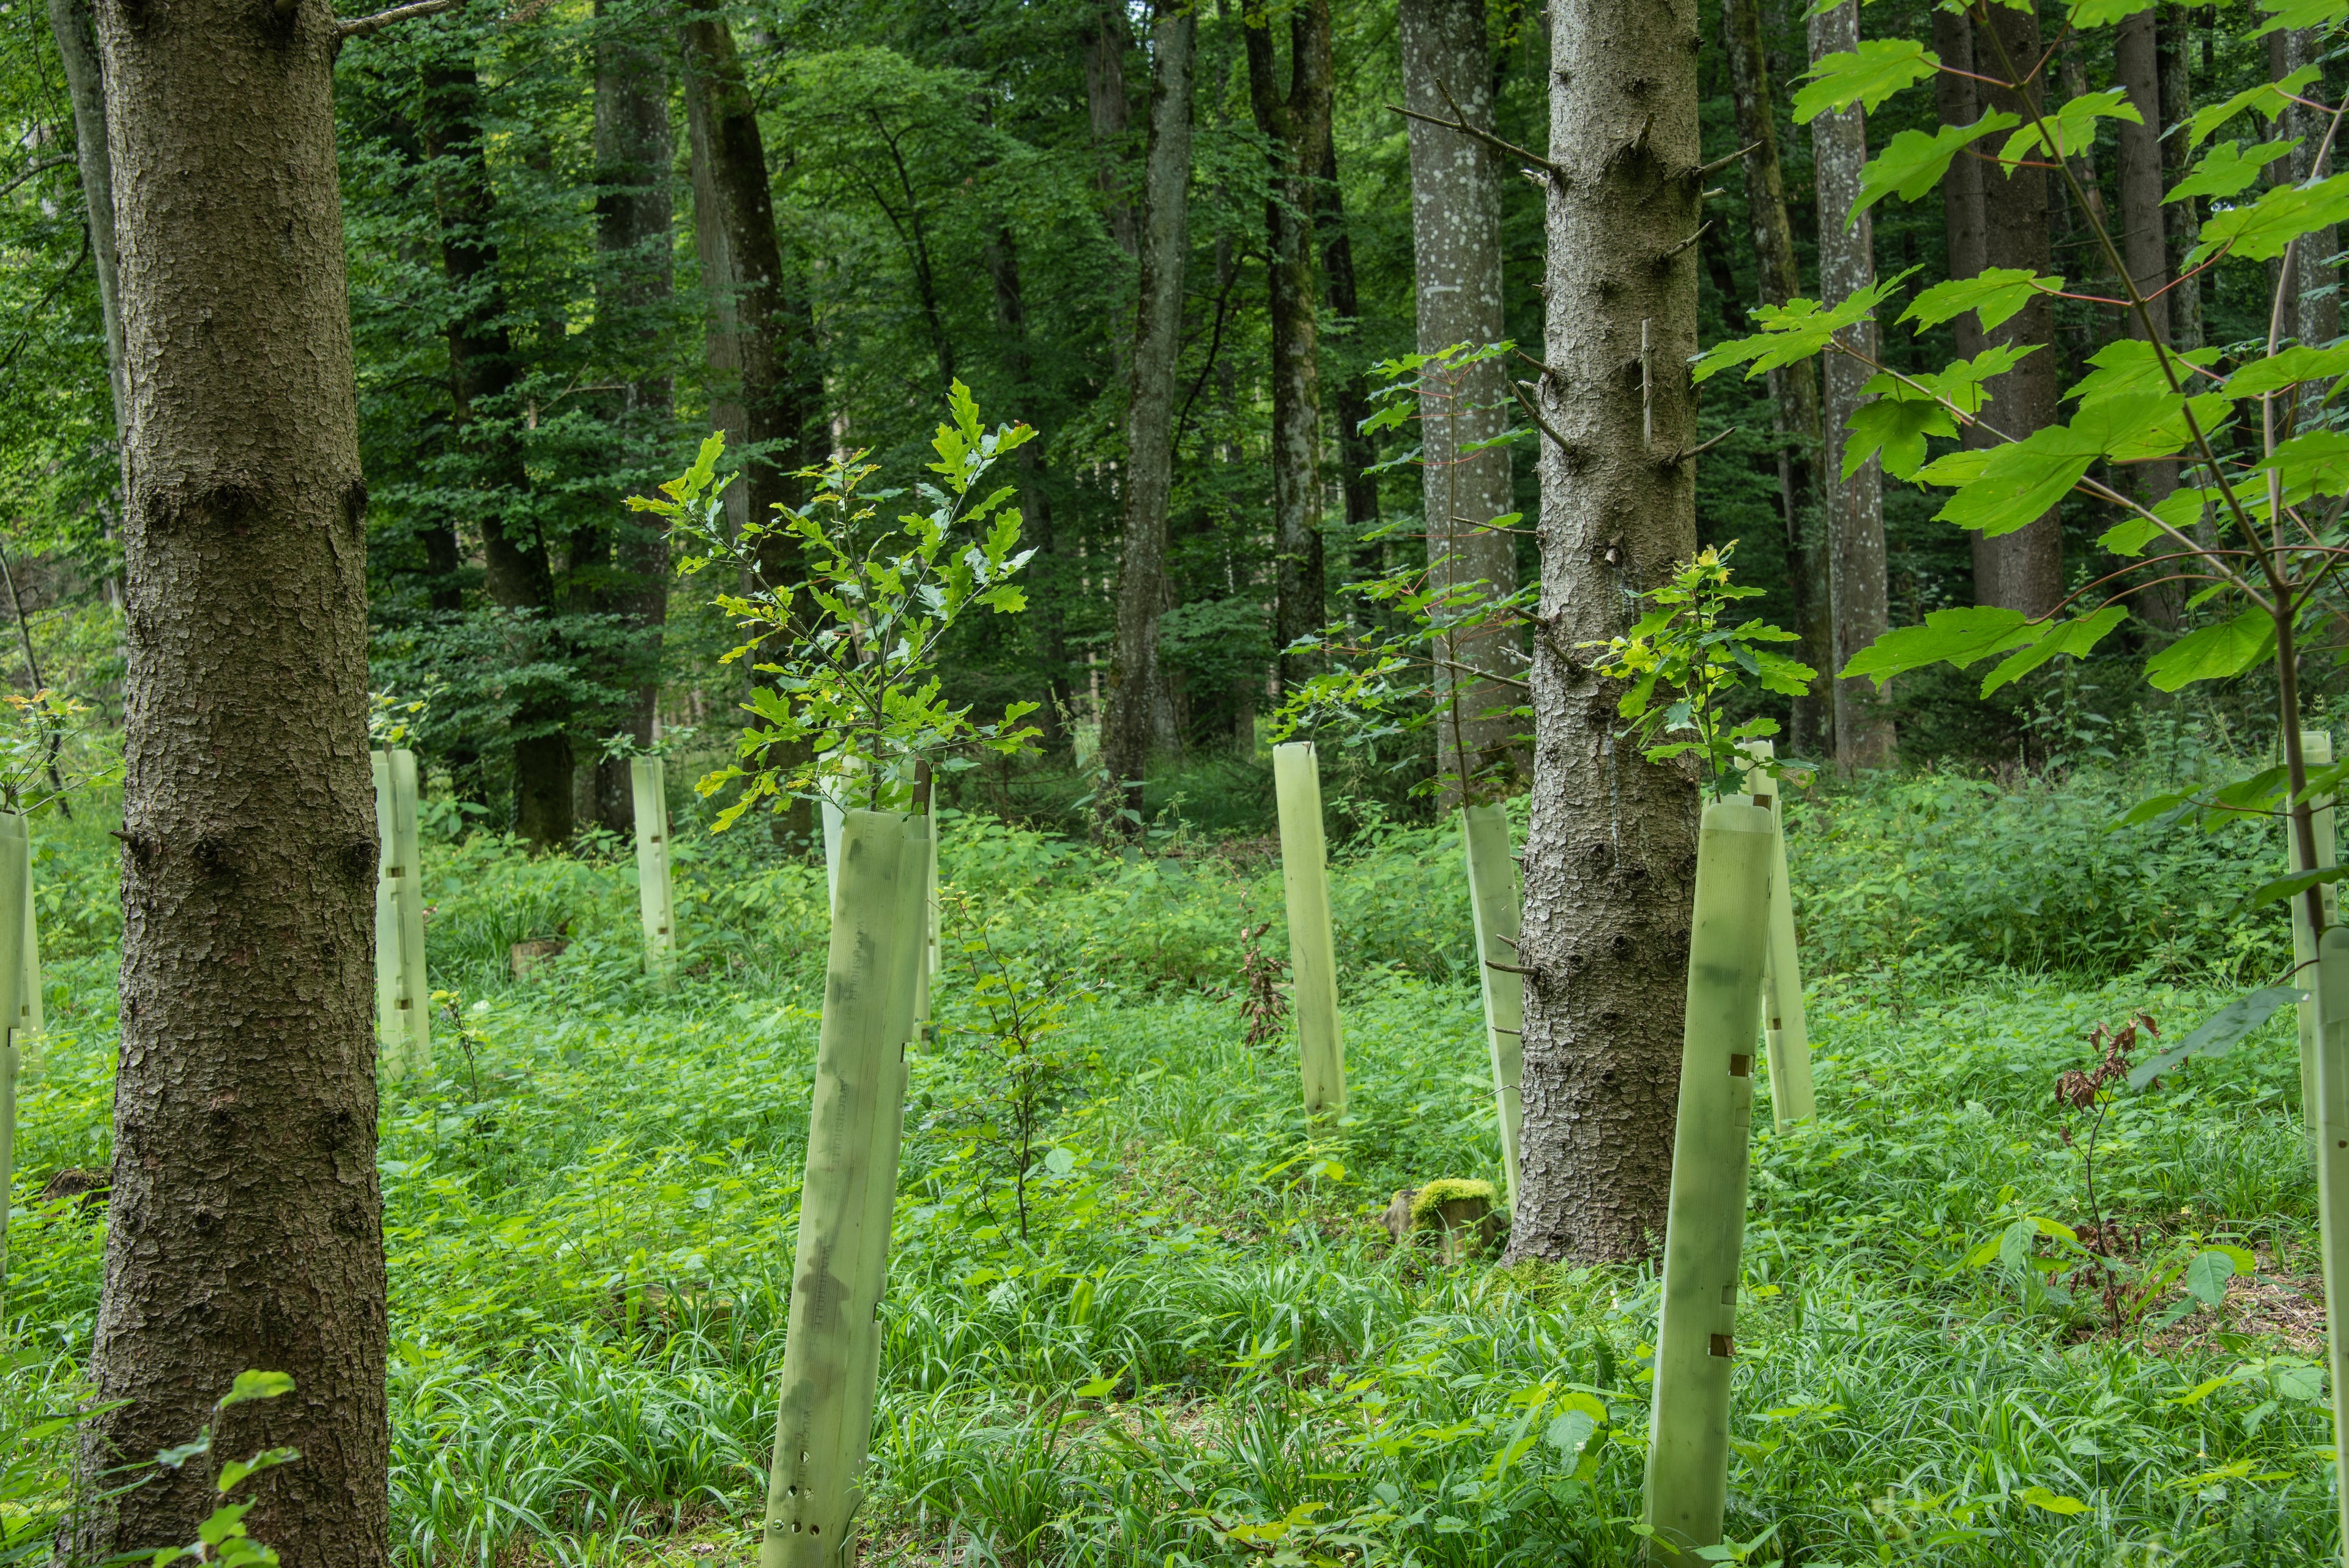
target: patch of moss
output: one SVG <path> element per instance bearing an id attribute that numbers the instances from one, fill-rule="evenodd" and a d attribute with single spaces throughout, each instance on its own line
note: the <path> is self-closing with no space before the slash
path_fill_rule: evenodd
<path id="1" fill-rule="evenodd" d="M 1419 1189 L 1412 1201 L 1410 1214 L 1413 1230 L 1428 1229 L 1441 1222 L 1437 1212 L 1444 1204 L 1468 1199 L 1484 1199 L 1488 1205 L 1496 1199 L 1495 1185 L 1485 1179 L 1439 1179 Z"/>

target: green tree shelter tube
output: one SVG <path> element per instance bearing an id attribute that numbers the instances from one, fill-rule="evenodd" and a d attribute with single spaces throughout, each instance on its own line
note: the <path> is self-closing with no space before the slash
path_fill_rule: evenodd
<path id="1" fill-rule="evenodd" d="M 875 1151 L 885 1142 L 893 1169 L 895 1146 L 890 1107 L 903 1103 L 903 1046 L 911 1018 L 905 939 L 922 888 L 903 817 L 896 814 L 853 809 L 843 814 L 834 864 L 837 878 L 774 1448 L 759 1568 L 826 1568 L 846 1560 L 870 1415 L 867 1366 L 877 1292 L 875 1257 L 885 1260 L 885 1238 L 868 1245 L 873 1216 L 895 1198 L 874 1189 L 888 1178 Z"/>
<path id="2" fill-rule="evenodd" d="M 379 874 L 377 904 L 376 965 L 379 1040 L 386 1069 L 392 1077 L 429 1071 L 432 1062 L 417 811 L 418 774 L 414 753 L 402 748 L 371 753 L 379 837 Z"/>
<path id="3" fill-rule="evenodd" d="M 1495 804 L 1464 807 L 1463 823 L 1481 982 L 1505 1174 L 1512 1206 L 1517 1185 L 1521 1120 L 1523 982 L 1515 949 L 1522 914 L 1522 890 L 1505 805 Z"/>
<path id="4" fill-rule="evenodd" d="M 16 1030 L 0 1033 L 0 1322 L 6 1321 L 8 1214 L 12 1200 L 18 1045 Z M 28 841 L 25 818 L 15 813 L 0 813 L 0 953 L 25 946 L 23 931 L 8 931 L 8 925 L 22 921 L 29 907 L 25 889 L 28 876 Z M 22 1005 L 23 969 L 16 964 L 0 964 L 0 1020 L 17 1017 Z"/>
<path id="5" fill-rule="evenodd" d="M 1763 993 L 1763 1021 L 1775 1131 L 1785 1133 L 1793 1124 L 1814 1117 L 1816 1109 L 1786 856 L 1781 785 L 1758 764 L 1775 758 L 1773 742 L 1749 742 L 1745 749 L 1755 760 L 1745 780 L 1755 804 L 1772 811 L 1775 825 Z"/>
<path id="6" fill-rule="evenodd" d="M 1338 1031 L 1338 950 L 1330 931 L 1330 877 L 1327 850 L 1321 839 L 1321 767 L 1311 741 L 1288 741 L 1272 748 L 1272 788 L 1280 808 L 1280 884 L 1288 899 L 1288 973 L 1297 1006 L 1297 1055 L 1305 1081 L 1305 1109 L 1308 1116 L 1344 1116 L 1346 1108 L 1346 1046 Z"/>
<path id="7" fill-rule="evenodd" d="M 2320 1028 L 2315 1061 L 2316 1099 L 2310 1119 L 2314 1135 L 2320 1210 L 2320 1238 L 2326 1312 L 2330 1386 L 2335 1426 L 2336 1495 L 2344 1552 L 2349 1552 L 2349 930 L 2333 924 L 2317 943 L 2317 961 L 2313 985 Z"/>
<path id="8" fill-rule="evenodd" d="M 45 1013 L 37 933 L 34 882 L 30 868 L 28 850 L 28 867 L 25 884 L 23 965 L 16 1031 L 20 1052 L 45 1032 Z"/>
<path id="9" fill-rule="evenodd" d="M 1735 1310 L 1746 1202 L 1755 1022 L 1761 998 L 1775 814 L 1739 797 L 1707 805 L 1701 823 L 1687 987 L 1684 1032 L 1645 1490 L 1653 1562 L 1695 1568 L 1694 1550 L 1718 1544 L 1725 1502 Z"/>
<path id="10" fill-rule="evenodd" d="M 664 760 L 657 756 L 640 756 L 630 759 L 630 767 L 640 910 L 645 937 L 647 971 L 663 990 L 674 983 L 675 935 L 676 931 L 670 857 L 670 827 L 667 805 Z"/>
<path id="11" fill-rule="evenodd" d="M 2290 903 L 2295 964 L 2294 983 L 2307 992 L 2308 997 L 2298 1004 L 2298 1033 L 2304 1123 L 2313 1132 L 2316 1126 L 2318 1034 L 2315 964 L 2317 954 L 2317 937 L 2308 925 L 2304 899 L 2294 898 Z M 2330 795 L 2313 800 L 2313 825 L 2319 865 L 2331 867 L 2336 860 L 2334 803 Z M 2302 755 L 2310 770 L 2330 765 L 2334 761 L 2330 732 L 2302 731 Z M 2320 890 L 2328 926 L 2337 919 L 2337 884 L 2326 884 Z M 2312 868 L 2302 865 L 2297 836 L 2287 831 L 2288 867 L 2294 872 Z"/>

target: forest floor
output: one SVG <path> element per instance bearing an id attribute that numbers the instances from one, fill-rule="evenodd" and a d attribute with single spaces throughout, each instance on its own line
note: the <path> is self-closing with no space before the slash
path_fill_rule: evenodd
<path id="1" fill-rule="evenodd" d="M 1482 1016 L 1472 984 L 1392 961 L 1353 965 L 1343 985 L 1350 1113 L 1332 1129 L 1303 1118 L 1291 1037 L 1249 1045 L 1235 985 L 1143 978 L 1115 957 L 1149 946 L 1167 974 L 1182 932 L 1265 892 L 1137 880 L 1133 867 L 1067 871 L 999 901 L 1012 925 L 1103 932 L 1084 953 L 1038 944 L 1033 960 L 1072 988 L 1022 1223 L 997 1055 L 947 976 L 937 1043 L 914 1061 L 865 1547 L 867 1561 L 973 1564 L 1299 1562 L 1617 1564 L 1633 1560 L 1658 1281 L 1652 1269 L 1442 1264 L 1429 1248 L 1393 1249 L 1377 1220 L 1394 1190 L 1444 1176 L 1498 1179 Z M 2150 1012 L 2168 1032 L 2205 1016 L 2227 993 L 2147 979 L 2064 980 L 1980 968 L 1940 982 L 1845 973 L 1810 990 L 1820 1117 L 1781 1136 L 1759 1096 L 1740 1321 L 1729 1531 L 1752 1563 L 2303 1564 L 2335 1550 L 2313 1199 L 2289 1012 L 2241 1046 L 2114 1103 L 2095 1144 L 2103 1220 L 2131 1238 L 2123 1282 L 2170 1280 L 2116 1314 L 2052 1231 L 2085 1223 L 2085 1122 L 2054 1099 L 2057 1074 L 2087 1064 L 2089 1029 Z M 432 1072 L 385 1088 L 381 1152 L 393 1301 L 394 1542 L 407 1564 L 750 1563 L 771 1429 L 816 1023 L 812 887 L 803 869 L 761 872 L 754 897 L 688 866 L 687 918 L 740 937 L 688 952 L 689 974 L 666 995 L 630 972 L 631 871 L 623 859 L 537 862 L 493 846 L 442 855 L 435 982 L 462 985 L 463 1038 L 443 1020 Z M 48 972 L 52 1027 L 24 1087 L 11 1281 L 15 1360 L 0 1384 L 0 1427 L 71 1401 L 88 1349 L 103 1236 L 92 1210 L 36 1196 L 61 1168 L 103 1168 L 114 1025 L 103 914 L 44 909 L 63 953 Z M 2210 1308 L 2180 1293 L 2175 1276 L 2209 1242 L 2248 1249 L 2260 1264 Z M 1401 844 L 1345 874 L 1394 896 L 1448 864 Z M 567 931 L 573 950 L 519 982 L 492 960 L 541 928 Z M 75 870 L 79 833 L 47 848 L 52 872 Z"/>

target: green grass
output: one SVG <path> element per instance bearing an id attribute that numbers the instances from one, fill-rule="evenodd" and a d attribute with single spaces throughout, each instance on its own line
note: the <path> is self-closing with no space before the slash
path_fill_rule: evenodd
<path id="1" fill-rule="evenodd" d="M 965 817 L 948 832 L 946 875 L 1009 919 L 1022 959 L 1084 977 L 1032 1227 L 1021 1239 L 972 1109 L 989 1096 L 984 1057 L 955 1041 L 914 1063 L 868 1532 L 878 1555 L 1003 1563 L 1241 1563 L 1267 1553 L 1438 1565 L 1630 1562 L 1658 1282 L 1649 1271 L 1438 1266 L 1432 1251 L 1392 1255 L 1375 1219 L 1396 1187 L 1499 1176 L 1456 841 L 1442 831 L 1363 834 L 1333 877 L 1345 985 L 1350 1118 L 1319 1136 L 1301 1118 L 1293 1042 L 1247 1047 L 1237 998 L 1242 921 L 1278 920 L 1278 868 L 1182 836 L 1136 865 Z M 2215 878 L 2265 864 L 2256 841 L 2144 838 L 2116 871 L 2083 850 L 2125 784 L 2087 778 L 1992 803 L 1933 778 L 1830 797 L 1796 819 L 1804 929 L 1822 968 L 1810 996 L 1822 1119 L 1782 1139 L 1757 1108 L 1729 1531 L 1742 1541 L 1775 1527 L 1754 1559 L 1820 1564 L 2302 1563 L 2334 1551 L 2326 1410 L 2259 1302 L 2312 1283 L 2314 1213 L 2288 1022 L 2116 1108 L 2099 1150 L 2101 1187 L 2153 1238 L 2221 1237 L 2256 1248 L 2268 1275 L 2155 1345 L 1972 1252 L 2023 1215 L 2081 1220 L 2079 1152 L 2061 1137 L 2051 1086 L 2092 1024 L 2149 1010 L 2166 1030 L 2199 1020 L 2233 979 L 2267 979 L 2282 920 L 2232 917 Z M 616 852 L 536 862 L 486 839 L 427 853 L 435 983 L 461 990 L 484 1045 L 470 1061 L 443 1026 L 433 1080 L 387 1090 L 381 1142 L 392 1288 L 395 1540 L 407 1564 L 748 1561 L 772 1422 L 823 959 L 820 872 L 679 834 L 684 983 L 665 998 L 636 978 L 632 864 Z M 113 1031 L 111 840 L 90 823 L 41 830 L 52 1033 L 25 1090 L 1 1426 L 72 1399 L 97 1302 L 98 1224 L 35 1197 L 57 1168 L 104 1165 Z M 2135 888 L 2191 876 L 2209 943 L 2137 952 Z M 525 984 L 505 975 L 508 943 L 563 932 L 571 950 Z M 56 1442 L 25 1460 L 63 1485 Z"/>

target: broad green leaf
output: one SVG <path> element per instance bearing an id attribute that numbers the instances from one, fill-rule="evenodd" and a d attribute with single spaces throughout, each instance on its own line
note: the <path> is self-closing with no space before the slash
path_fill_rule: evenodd
<path id="1" fill-rule="evenodd" d="M 2301 1402 L 2312 1402 L 2321 1397 L 2324 1390 L 2323 1367 L 2314 1366 L 2301 1365 L 2280 1369 L 2273 1374 L 2271 1380 L 2277 1393 L 2283 1397 Z"/>
<path id="2" fill-rule="evenodd" d="M 2204 522 L 2208 505 L 2218 499 L 2218 491 L 2184 485 L 2152 507 L 2155 517 L 2185 534 Z M 2158 541 L 2171 543 L 2154 520 L 2132 514 L 2121 519 L 2100 538 L 2099 546 L 2120 556 L 2135 556 Z"/>
<path id="3" fill-rule="evenodd" d="M 2197 629 L 2151 657 L 2147 663 L 2147 678 L 2158 691 L 2174 691 L 2197 681 L 2231 678 L 2259 662 L 2274 650 L 2274 622 L 2266 611 L 2253 607 L 2230 620 Z"/>
<path id="4" fill-rule="evenodd" d="M 2173 1072 L 2184 1060 L 2198 1056 L 2214 1056 L 2225 1054 L 2282 1008 L 2303 1001 L 2307 993 L 2294 986 L 2270 986 L 2260 988 L 2230 1001 L 2176 1044 L 2135 1064 L 2127 1082 L 2131 1090 L 2141 1090 L 2156 1077 Z"/>
<path id="5" fill-rule="evenodd" d="M 2275 4 L 2261 0 L 2260 8 L 2272 14 L 2265 23 L 2248 36 L 2255 38 L 2278 30 L 2299 31 L 2329 28 L 2349 15 L 2349 0 L 2280 0 Z"/>
<path id="6" fill-rule="evenodd" d="M 1693 362 L 1693 379 L 1700 383 L 1723 370 L 1744 364 L 1749 379 L 1825 350 L 1834 333 L 1861 322 L 1916 269 L 1912 268 L 1856 293 L 1830 310 L 1815 301 L 1795 298 L 1783 307 L 1761 306 L 1754 314 L 1764 331 L 1754 336 L 1720 344 L 1698 356 Z"/>
<path id="7" fill-rule="evenodd" d="M 2239 151 L 2239 143 L 2233 140 L 2215 144 L 2200 163 L 2162 198 L 2166 204 L 2198 196 L 2224 200 L 2232 198 L 2257 182 L 2261 170 L 2299 145 L 2299 139 L 2271 140 L 2253 146 L 2248 152 Z"/>
<path id="8" fill-rule="evenodd" d="M 1988 448 L 1962 448 L 1945 454 L 1926 466 L 1911 477 L 1920 483 L 1948 488 L 1960 487 L 1980 477 L 1992 454 Z"/>
<path id="9" fill-rule="evenodd" d="M 2202 227 L 2201 241 L 2188 259 L 2190 266 L 2222 250 L 2237 259 L 2265 260 L 2281 255 L 2293 239 L 2349 219 L 2349 173 L 2305 185 L 2284 185 L 2269 188 L 2256 202 L 2214 212 Z"/>
<path id="10" fill-rule="evenodd" d="M 2087 361 L 2094 369 L 2063 395 L 2084 402 L 2128 391 L 2169 392 L 2172 389 L 2161 358 L 2152 344 L 2139 339 L 2121 338 L 2105 346 Z M 2188 367 L 2207 367 L 2218 358 L 2221 351 L 2214 347 L 2180 353 L 2172 350 L 2168 356 L 2182 387 L 2190 387 L 2204 379 L 2195 377 Z"/>
<path id="11" fill-rule="evenodd" d="M 2254 465 L 2253 472 L 2273 471 L 2280 475 L 2288 494 L 2298 496 L 2312 494 L 2339 495 L 2349 493 L 2349 433 L 2320 428 L 2281 442 L 2270 455 Z"/>
<path id="12" fill-rule="evenodd" d="M 1971 126 L 1945 126 L 1932 134 L 1909 129 L 1896 133 L 1881 153 L 1864 167 L 1859 195 L 1852 212 L 1855 216 L 1891 193 L 1912 202 L 1936 191 L 1955 157 L 1977 139 L 2019 126 L 2020 117 L 1994 108 Z"/>
<path id="13" fill-rule="evenodd" d="M 222 1408 L 254 1400 L 274 1398 L 294 1390 L 295 1381 L 291 1375 L 272 1371 L 248 1370 L 236 1375 L 231 1391 L 218 1403 Z"/>
<path id="14" fill-rule="evenodd" d="M 2108 119 L 2141 126 L 2144 118 L 2120 87 L 2077 96 L 2058 109 L 2014 131 L 2001 151 L 2000 161 L 2011 165 L 2042 151 L 2054 158 L 2074 157 L 2095 145 L 2096 121 Z M 2056 144 L 2052 149 L 2047 145 L 2050 135 Z"/>
<path id="15" fill-rule="evenodd" d="M 2207 1250 L 2199 1253 L 2189 1262 L 2184 1278 L 2185 1286 L 2193 1297 L 2207 1307 L 2216 1309 L 2223 1303 L 2227 1283 L 2237 1273 L 2233 1261 L 2227 1253 L 2215 1250 Z"/>
<path id="16" fill-rule="evenodd" d="M 2084 659 L 2100 640 L 2127 618 L 2127 607 L 2110 604 L 2086 617 L 2058 623 L 2035 644 L 2011 654 L 1984 679 L 1981 694 L 1985 697 L 2063 654 Z"/>
<path id="17" fill-rule="evenodd" d="M 2188 148 L 2198 146 L 2238 114 L 2248 110 L 2260 113 L 2272 123 L 2289 105 L 2289 98 L 2320 79 L 2321 67 L 2310 65 L 2292 73 L 2278 82 L 2263 82 L 2236 94 L 2220 103 L 2195 112 L 2189 129 Z"/>
<path id="18" fill-rule="evenodd" d="M 2250 908 L 2258 908 L 2298 898 L 2313 888 L 2332 885 L 2349 876 L 2349 866 L 2336 865 L 2292 874 L 2262 884 L 2252 892 L 2246 902 Z"/>
<path id="19" fill-rule="evenodd" d="M 1905 321 L 1915 319 L 1924 327 L 1930 328 L 1970 309 L 1976 310 L 1984 331 L 1995 328 L 2028 305 L 2034 294 L 2062 289 L 2064 277 L 2037 275 L 2027 269 L 1988 267 L 1975 277 L 1951 280 L 1923 290 L 1899 319 Z"/>
<path id="20" fill-rule="evenodd" d="M 1938 402 L 1920 398 L 1879 397 L 1856 407 L 1849 417 L 1850 431 L 1840 473 L 1847 480 L 1858 472 L 1869 456 L 1882 450 L 1884 472 L 1898 478 L 1909 478 L 1926 461 L 1928 436 L 1956 436 L 1958 430 L 1951 414 Z"/>
<path id="21" fill-rule="evenodd" d="M 2047 628 L 2017 610 L 1994 607 L 1969 607 L 1930 612 L 1920 626 L 1890 629 L 1851 658 L 1839 674 L 1842 679 L 1872 678 L 1881 686 L 1891 677 L 1943 661 L 1962 670 L 1982 659 L 2030 644 L 2045 634 Z"/>
<path id="22" fill-rule="evenodd" d="M 2111 25 L 2152 6 L 2156 0 L 2074 0 L 2069 15 L 2070 25 L 2076 29 Z"/>
<path id="23" fill-rule="evenodd" d="M 2081 480 L 2101 454 L 2094 450 L 2081 450 L 2070 430 L 2051 426 L 2021 441 L 1992 449 L 1979 476 L 1954 493 L 1935 517 L 1992 538 L 2016 532 L 2048 514 Z"/>
<path id="24" fill-rule="evenodd" d="M 2323 349 L 2295 344 L 2274 355 L 2243 365 L 2226 379 L 2226 395 L 2232 399 L 2245 399 L 2271 393 L 2304 381 L 2329 380 L 2349 374 L 2349 344 L 2340 344 Z"/>
<path id="25" fill-rule="evenodd" d="M 1809 82 L 1795 94 L 1792 114 L 1796 124 L 1807 124 L 1821 112 L 1840 111 L 1856 100 L 1871 112 L 1894 93 L 1933 74 L 1940 67 L 1939 57 L 1913 39 L 1861 40 L 1857 53 L 1839 53 L 1823 57 L 1806 73 Z"/>
<path id="26" fill-rule="evenodd" d="M 2054 1493 L 2044 1487 L 2035 1485 L 2025 1489 L 2019 1495 L 2020 1501 L 2033 1507 L 2061 1515 L 2075 1515 L 2089 1511 L 2089 1505 L 2076 1498 Z"/>

